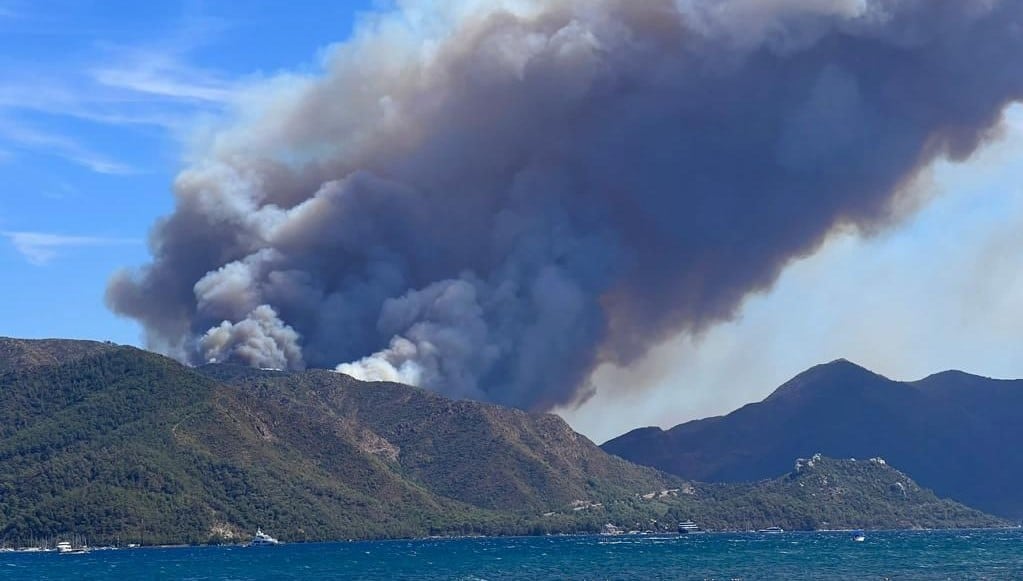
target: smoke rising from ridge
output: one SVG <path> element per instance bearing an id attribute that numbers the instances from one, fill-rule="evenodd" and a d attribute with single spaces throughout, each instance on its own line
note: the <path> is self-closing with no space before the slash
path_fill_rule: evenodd
<path id="1" fill-rule="evenodd" d="M 150 346 L 193 362 L 235 360 L 262 367 L 334 367 L 358 377 L 412 382 L 449 394 L 539 410 L 584 399 L 591 370 L 604 361 L 627 364 L 672 334 L 697 332 L 732 316 L 746 295 L 769 287 L 789 260 L 813 251 L 835 227 L 877 228 L 896 219 L 902 188 L 935 157 L 966 158 L 996 129 L 1004 106 L 1023 96 L 1023 2 L 939 0 L 538 0 L 534 1 L 412 3 L 363 23 L 353 40 L 331 49 L 321 76 L 268 82 L 175 181 L 176 210 L 153 228 L 151 265 L 114 275 L 106 297 L 113 310 L 143 323 Z"/>

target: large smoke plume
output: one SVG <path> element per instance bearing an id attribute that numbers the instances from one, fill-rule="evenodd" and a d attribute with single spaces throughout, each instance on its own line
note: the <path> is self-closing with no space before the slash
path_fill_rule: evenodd
<path id="1" fill-rule="evenodd" d="M 175 183 L 177 207 L 152 233 L 153 264 L 114 276 L 107 295 L 112 308 L 143 323 L 151 346 L 191 361 L 232 360 L 269 367 L 334 367 L 360 377 L 411 381 L 446 393 L 538 410 L 584 399 L 589 375 L 602 362 L 628 363 L 670 335 L 695 332 L 733 315 L 745 295 L 769 287 L 789 260 L 813 251 L 835 227 L 875 228 L 891 222 L 915 173 L 936 157 L 966 158 L 997 128 L 1003 107 L 1023 95 L 1023 2 L 1014 0 L 483 0 L 411 4 L 363 22 L 353 40 L 330 50 L 321 76 L 275 79 L 248 96 L 233 125 L 217 133 Z"/>

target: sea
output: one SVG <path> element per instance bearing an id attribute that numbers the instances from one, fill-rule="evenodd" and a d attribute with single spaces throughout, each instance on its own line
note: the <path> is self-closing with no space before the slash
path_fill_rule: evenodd
<path id="1" fill-rule="evenodd" d="M 848 532 L 806 532 L 727 534 L 719 533 L 679 536 L 640 535 L 473 538 L 286 544 L 274 547 L 228 546 L 95 550 L 83 555 L 10 552 L 0 553 L 0 580 L 137 579 L 218 580 L 360 579 L 373 580 L 537 580 L 550 579 L 608 580 L 631 579 L 656 580 L 690 579 L 727 580 L 781 579 L 1023 579 L 1023 533 L 1019 529 L 974 531 L 867 532 L 865 542 L 854 542 Z"/>

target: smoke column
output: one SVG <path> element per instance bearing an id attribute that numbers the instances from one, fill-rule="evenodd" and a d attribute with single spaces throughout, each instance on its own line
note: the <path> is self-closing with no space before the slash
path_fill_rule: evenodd
<path id="1" fill-rule="evenodd" d="M 1023 2 L 1016 0 L 467 0 L 408 3 L 363 21 L 353 39 L 329 50 L 320 75 L 273 79 L 249 93 L 232 123 L 215 134 L 175 181 L 176 209 L 151 232 L 152 264 L 115 274 L 106 297 L 113 310 L 142 322 L 150 346 L 190 362 L 229 361 L 279 368 L 330 367 L 362 378 L 406 381 L 448 394 L 541 410 L 586 399 L 590 374 L 602 361 L 626 365 L 669 336 L 698 332 L 733 315 L 747 294 L 768 288 L 791 259 L 811 253 L 838 226 L 872 230 L 891 224 L 907 205 L 905 185 L 934 158 L 964 159 L 997 130 L 1003 108 L 1023 95 Z"/>

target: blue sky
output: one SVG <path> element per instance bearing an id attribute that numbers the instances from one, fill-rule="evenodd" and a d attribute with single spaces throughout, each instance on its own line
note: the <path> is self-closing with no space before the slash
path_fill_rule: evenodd
<path id="1" fill-rule="evenodd" d="M 0 0 L 0 327 L 0 336 L 104 339 L 139 345 L 141 332 L 136 323 L 113 316 L 102 303 L 105 284 L 114 270 L 147 262 L 146 236 L 154 221 L 172 209 L 171 185 L 198 127 L 223 115 L 247 84 L 283 72 L 315 72 L 324 47 L 349 37 L 359 14 L 379 2 L 292 3 L 283 1 L 217 2 L 56 1 Z M 573 426 L 598 441 L 643 424 L 672 425 L 686 419 L 725 412 L 762 397 L 784 380 L 816 363 L 844 356 L 897 379 L 913 379 L 951 367 L 999 377 L 1023 377 L 1023 165 L 1023 111 L 1012 109 L 1004 138 L 963 164 L 939 164 L 917 184 L 929 201 L 903 223 L 868 238 L 841 232 L 814 255 L 795 262 L 771 291 L 750 298 L 738 318 L 694 339 L 681 337 L 654 350 L 643 362 L 628 369 L 602 368 L 594 379 L 599 393 L 579 409 L 560 411 Z M 621 384 L 643 389 L 619 390 Z"/>
<path id="2" fill-rule="evenodd" d="M 171 210 L 171 180 L 179 170 L 192 127 L 224 113 L 232 95 L 247 83 L 283 71 L 315 71 L 321 49 L 348 37 L 359 13 L 373 6 L 369 1 L 307 3 L 300 9 L 287 1 L 217 2 L 161 2 L 57 0 L 43 3 L 17 0 L 0 0 L 0 233 L 0 270 L 3 274 L 0 334 L 9 336 L 94 338 L 139 344 L 138 325 L 111 315 L 103 304 L 103 291 L 110 274 L 119 267 L 145 263 L 147 233 L 155 219 Z"/>

